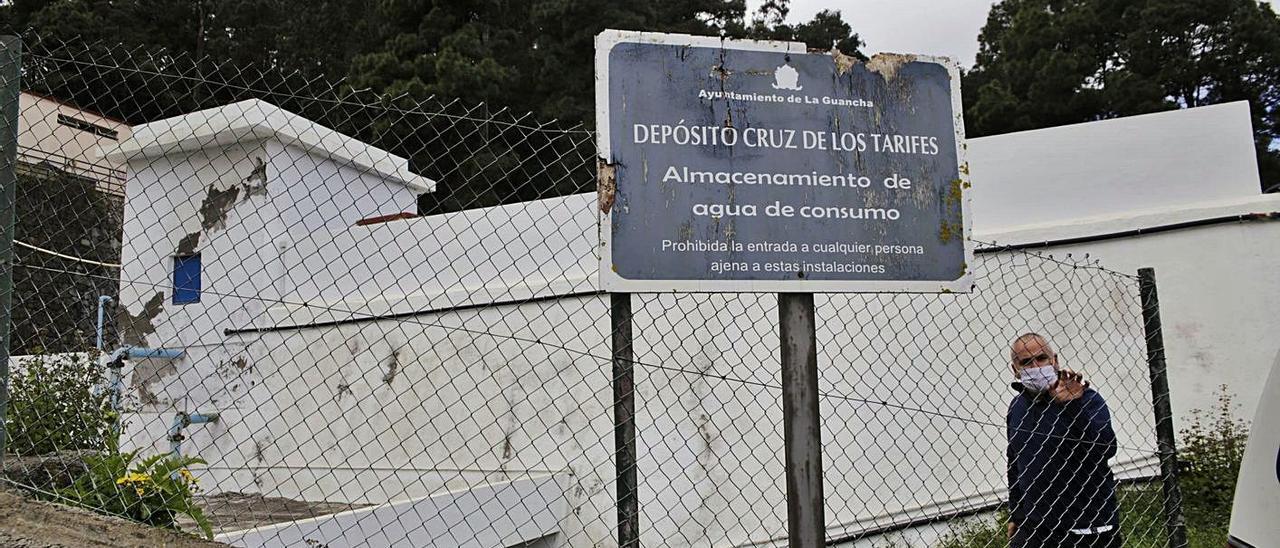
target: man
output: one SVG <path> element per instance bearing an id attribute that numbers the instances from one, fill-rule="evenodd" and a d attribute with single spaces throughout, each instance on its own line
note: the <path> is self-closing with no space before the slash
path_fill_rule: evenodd
<path id="1" fill-rule="evenodd" d="M 1016 337 L 1011 346 L 1011 367 L 1017 380 L 1012 385 L 1020 392 L 1010 403 L 1007 419 L 1010 518 L 1008 530 L 1011 548 L 1119 548 L 1121 544 L 1114 478 L 1106 461 L 1116 454 L 1116 440 L 1105 400 L 1076 372 L 1060 368 L 1058 356 L 1044 337 L 1033 332 Z"/>

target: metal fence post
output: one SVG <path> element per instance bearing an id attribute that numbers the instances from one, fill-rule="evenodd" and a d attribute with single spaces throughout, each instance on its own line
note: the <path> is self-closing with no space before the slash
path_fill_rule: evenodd
<path id="1" fill-rule="evenodd" d="M 815 309 L 813 293 L 778 293 L 781 348 L 782 388 L 789 548 L 813 548 L 825 544 L 824 500 L 822 479 L 821 430 L 819 414 Z"/>
<path id="2" fill-rule="evenodd" d="M 1168 547 L 1173 548 L 1185 548 L 1188 544 L 1182 508 L 1182 499 L 1177 476 L 1177 457 L 1175 436 L 1168 382 L 1155 273 L 1153 268 L 1141 268 L 1138 273 L 1147 348 L 1147 356 L 1158 445 L 1164 498 L 1164 510 L 1168 535 Z"/>
<path id="3" fill-rule="evenodd" d="M 12 283 L 14 258 L 14 239 L 17 141 L 19 109 L 21 54 L 21 39 L 16 36 L 2 36 L 0 40 L 0 467 L 2 467 L 8 439 L 7 411 L 9 396 L 9 360 Z"/>
<path id="4" fill-rule="evenodd" d="M 618 543 L 620 548 L 639 548 L 637 479 L 636 460 L 633 361 L 632 314 L 631 293 L 611 293 L 612 368 L 613 380 L 615 454 L 617 501 Z"/>

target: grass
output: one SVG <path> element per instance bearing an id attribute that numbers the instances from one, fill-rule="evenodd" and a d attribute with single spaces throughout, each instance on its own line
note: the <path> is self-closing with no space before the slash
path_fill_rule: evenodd
<path id="1" fill-rule="evenodd" d="M 1125 548 L 1164 548 L 1167 544 L 1167 532 L 1163 515 L 1163 496 L 1160 483 L 1144 483 L 1122 486 L 1117 494 L 1121 510 L 1121 528 Z M 967 520 L 952 526 L 952 530 L 940 542 L 935 548 L 994 548 L 1007 546 L 1006 525 L 1008 516 L 1002 511 L 995 519 L 979 520 Z M 1190 548 L 1220 548 L 1224 545 L 1227 534 L 1227 524 L 1210 516 L 1202 516 L 1187 512 L 1186 517 L 1188 539 Z"/>

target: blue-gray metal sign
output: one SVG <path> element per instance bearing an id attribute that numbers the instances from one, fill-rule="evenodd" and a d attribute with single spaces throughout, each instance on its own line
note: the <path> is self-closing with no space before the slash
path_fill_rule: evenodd
<path id="1" fill-rule="evenodd" d="M 957 65 L 944 59 L 902 55 L 879 55 L 866 62 L 838 54 L 805 53 L 804 44 L 723 40 L 711 37 L 607 31 L 596 37 L 598 147 L 600 151 L 601 285 L 608 291 L 864 291 L 963 292 L 971 289 L 968 193 Z"/>

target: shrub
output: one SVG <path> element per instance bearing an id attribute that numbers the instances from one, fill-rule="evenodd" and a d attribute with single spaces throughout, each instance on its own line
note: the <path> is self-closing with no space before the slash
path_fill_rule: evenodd
<path id="1" fill-rule="evenodd" d="M 206 462 L 196 457 L 175 457 L 165 454 L 150 456 L 131 467 L 137 452 L 111 453 L 85 459 L 88 471 L 67 488 L 61 489 L 57 493 L 63 500 L 96 511 L 127 518 L 144 524 L 178 530 L 176 519 L 179 515 L 187 515 L 193 519 L 207 538 L 212 538 L 211 525 L 201 509 L 195 504 L 194 493 L 198 491 L 197 482 L 188 467 Z"/>
<path id="2" fill-rule="evenodd" d="M 1216 536 L 1219 546 L 1226 537 L 1226 526 L 1229 520 L 1235 488 L 1248 434 L 1248 423 L 1234 417 L 1233 413 L 1239 406 L 1233 403 L 1232 398 L 1224 384 L 1218 391 L 1217 405 L 1208 411 L 1193 410 L 1188 426 L 1182 429 L 1179 450 L 1179 480 L 1184 502 L 1184 512 L 1189 530 L 1196 529 L 1212 530 L 1210 535 Z"/>
<path id="3" fill-rule="evenodd" d="M 114 445 L 113 426 L 118 416 L 110 409 L 110 394 L 107 389 L 103 369 L 91 353 L 37 355 L 23 359 L 11 374 L 8 420 L 10 436 L 7 451 L 19 455 L 39 455 L 62 451 L 107 451 Z"/>
<path id="4" fill-rule="evenodd" d="M 994 519 L 979 520 L 973 519 L 966 519 L 957 524 L 952 524 L 950 530 L 939 541 L 935 548 L 1000 548 L 1008 545 L 1007 531 L 1008 513 L 1002 509 Z"/>

